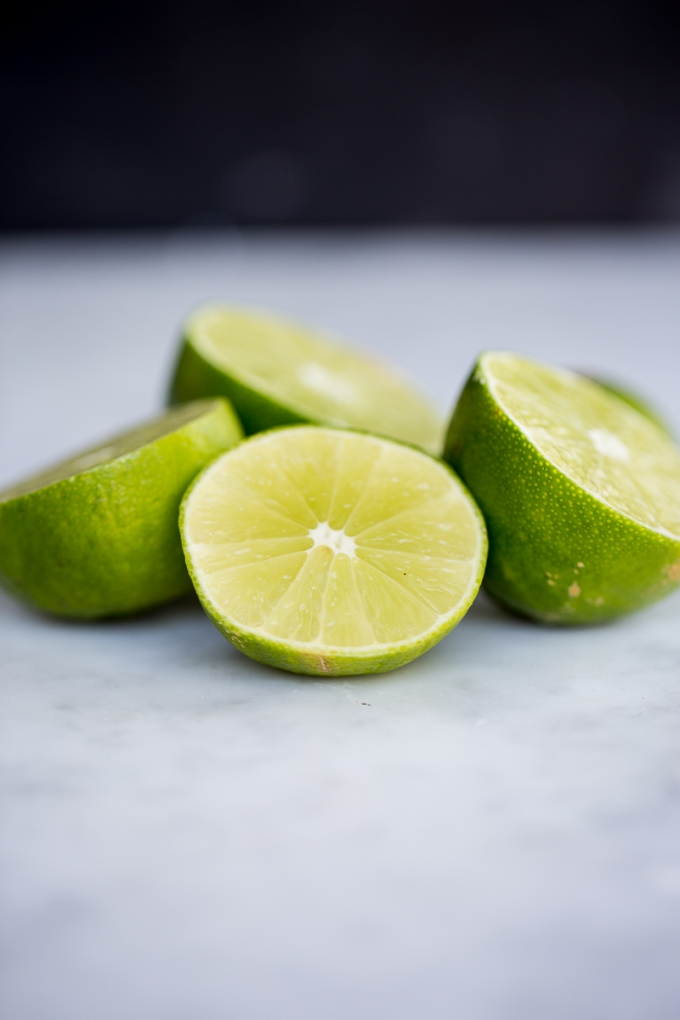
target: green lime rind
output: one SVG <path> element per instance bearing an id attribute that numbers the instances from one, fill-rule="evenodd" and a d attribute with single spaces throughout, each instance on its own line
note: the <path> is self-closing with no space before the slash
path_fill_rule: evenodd
<path id="1" fill-rule="evenodd" d="M 133 614 L 165 602 L 192 590 L 185 564 L 177 522 L 181 498 L 194 476 L 216 456 L 240 440 L 243 432 L 231 407 L 224 400 L 208 400 L 188 406 L 185 414 L 174 412 L 94 449 L 119 445 L 126 453 L 79 471 L 76 463 L 97 460 L 96 454 L 84 454 L 0 494 L 0 583 L 12 594 L 37 609 L 67 617 L 89 619 Z M 138 430 L 142 436 L 166 426 L 172 430 L 130 450 Z"/>
<path id="2" fill-rule="evenodd" d="M 489 552 L 483 588 L 495 599 L 512 610 L 544 623 L 573 625 L 601 622 L 652 604 L 680 584 L 680 541 L 636 522 L 587 492 L 546 459 L 492 397 L 481 358 L 462 391 L 449 426 L 443 455 L 465 481 L 484 515 L 489 535 Z"/>
<path id="3" fill-rule="evenodd" d="M 453 469 L 439 459 L 408 443 L 397 443 L 420 456 L 429 457 L 448 471 L 466 497 L 479 530 L 481 546 L 476 572 L 471 580 L 466 597 L 459 602 L 454 611 L 435 627 L 416 638 L 379 646 L 347 649 L 328 645 L 314 646 L 304 642 L 274 640 L 251 628 L 228 621 L 211 596 L 193 562 L 186 521 L 191 498 L 217 460 L 198 474 L 185 493 L 180 510 L 180 530 L 187 567 L 196 592 L 207 615 L 227 640 L 248 657 L 267 666 L 298 674 L 320 677 L 367 675 L 388 672 L 407 664 L 431 649 L 462 620 L 477 596 L 483 580 L 488 551 L 488 537 L 484 519 L 471 493 Z M 240 447 L 263 438 L 261 433 L 245 440 Z M 268 430 L 271 434 L 289 429 L 285 426 Z M 337 430 L 362 434 L 359 430 Z"/>
<path id="4" fill-rule="evenodd" d="M 349 654 L 343 649 L 329 647 L 315 648 L 299 643 L 289 642 L 285 644 L 254 634 L 246 629 L 229 626 L 218 613 L 189 565 L 189 570 L 197 593 L 208 616 L 225 638 L 246 656 L 267 666 L 298 674 L 324 677 L 374 674 L 388 672 L 407 664 L 431 649 L 457 625 L 470 608 L 481 585 L 483 568 L 480 573 L 474 593 L 461 607 L 458 614 L 416 642 L 403 642 L 398 645 L 386 646 L 382 654 L 373 648 L 363 651 L 359 649 Z"/>
<path id="5" fill-rule="evenodd" d="M 195 348 L 190 333 L 185 333 L 182 340 L 179 357 L 174 371 L 169 394 L 169 405 L 175 405 L 202 398 L 220 396 L 228 399 L 237 411 L 246 436 L 276 427 L 307 422 L 308 418 L 283 405 L 270 396 L 258 391 L 216 367 Z"/>

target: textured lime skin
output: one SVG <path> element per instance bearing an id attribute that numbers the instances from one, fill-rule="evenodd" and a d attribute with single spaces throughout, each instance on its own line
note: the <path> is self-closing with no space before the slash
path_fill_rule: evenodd
<path id="1" fill-rule="evenodd" d="M 235 407 L 247 435 L 279 426 L 306 422 L 308 419 L 287 408 L 273 399 L 254 390 L 212 365 L 196 348 L 188 335 L 183 338 L 179 356 L 170 387 L 169 403 L 173 405 L 211 396 L 226 397 Z"/>
<path id="2" fill-rule="evenodd" d="M 640 608 L 661 598 L 680 583 L 680 542 L 636 523 L 580 488 L 542 455 L 493 399 L 478 363 L 464 388 L 448 428 L 444 457 L 462 477 L 473 494 L 485 518 L 489 536 L 489 556 L 483 585 L 490 595 L 509 608 L 545 623 L 576 624 L 600 622 Z"/>
<path id="3" fill-rule="evenodd" d="M 278 642 L 241 628 L 230 626 L 218 613 L 199 582 L 188 557 L 187 560 L 190 573 L 198 595 L 208 616 L 219 630 L 237 649 L 250 658 L 269 666 L 298 674 L 328 677 L 336 676 L 365 675 L 388 672 L 407 664 L 429 650 L 457 625 L 470 608 L 481 584 L 484 567 L 482 561 L 474 592 L 455 617 L 446 621 L 439 629 L 430 632 L 420 640 L 404 642 L 376 652 L 373 648 L 364 653 L 347 651 L 340 648 L 321 649 L 317 651 L 301 644 Z"/>
<path id="4" fill-rule="evenodd" d="M 457 482 L 469 498 L 470 507 L 479 525 L 482 544 L 477 572 L 471 584 L 469 595 L 457 608 L 457 612 L 445 620 L 437 627 L 416 638 L 385 646 L 351 649 L 325 646 L 317 649 L 301 642 L 279 641 L 227 620 L 214 603 L 193 564 L 185 520 L 190 499 L 207 471 L 207 467 L 194 480 L 185 493 L 180 510 L 180 529 L 186 562 L 194 587 L 206 613 L 220 632 L 240 651 L 250 658 L 271 667 L 298 674 L 326 677 L 374 674 L 388 672 L 407 664 L 432 648 L 461 621 L 476 598 L 483 579 L 488 550 L 487 529 L 482 515 L 470 492 L 452 470 Z M 418 454 L 426 457 L 430 455 L 415 447 L 410 447 Z"/>
<path id="5" fill-rule="evenodd" d="M 203 413 L 176 430 L 137 449 L 98 466 L 0 503 L 0 582 L 8 591 L 36 608 L 67 617 L 90 618 L 126 615 L 160 604 L 191 590 L 182 552 L 178 526 L 180 500 L 195 475 L 217 455 L 240 440 L 243 432 L 231 408 L 223 400 L 203 402 Z"/>

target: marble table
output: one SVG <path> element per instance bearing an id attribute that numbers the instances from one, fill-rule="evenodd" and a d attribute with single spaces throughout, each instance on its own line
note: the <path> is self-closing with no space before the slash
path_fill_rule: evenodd
<path id="1" fill-rule="evenodd" d="M 539 1020 L 675 1020 L 680 1010 L 680 596 L 604 628 L 555 632 L 506 616 L 482 596 L 458 628 L 425 657 L 388 676 L 317 681 L 259 667 L 228 646 L 191 598 L 133 621 L 80 625 L 43 618 L 0 595 L 1 736 L 0 917 L 3 943 L 0 1010 L 5 1020 Z M 196 302 L 213 297 L 267 306 L 316 322 L 390 356 L 416 375 L 446 411 L 479 349 L 505 346 L 636 381 L 680 428 L 680 235 L 672 233 L 461 233 L 248 234 L 9 240 L 0 248 L 0 485 L 152 412 L 162 402 L 181 318 Z"/>

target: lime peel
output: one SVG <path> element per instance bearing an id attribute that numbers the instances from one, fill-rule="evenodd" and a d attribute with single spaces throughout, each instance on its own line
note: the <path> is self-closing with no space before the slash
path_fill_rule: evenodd
<path id="1" fill-rule="evenodd" d="M 188 485 L 204 466 L 243 437 L 242 429 L 231 407 L 220 398 L 185 405 L 74 456 L 0 493 L 0 583 L 15 595 L 39 609 L 64 616 L 90 618 L 124 615 L 150 608 L 191 590 L 191 583 L 185 567 L 178 528 L 179 503 Z"/>

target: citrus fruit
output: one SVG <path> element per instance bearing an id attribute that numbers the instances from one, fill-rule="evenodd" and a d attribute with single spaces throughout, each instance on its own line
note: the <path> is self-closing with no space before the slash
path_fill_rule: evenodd
<path id="1" fill-rule="evenodd" d="M 307 328 L 269 314 L 216 305 L 201 308 L 191 316 L 185 326 L 183 341 L 171 388 L 170 403 L 221 394 L 232 401 L 248 435 L 279 425 L 304 422 L 361 429 L 411 443 L 438 455 L 442 450 L 443 422 L 427 400 L 414 390 L 392 367 L 329 340 Z"/>
<path id="2" fill-rule="evenodd" d="M 92 618 L 132 613 L 174 598 L 191 588 L 182 553 L 178 524 L 180 500 L 192 479 L 216 455 L 239 441 L 243 431 L 227 401 L 215 399 L 184 405 L 59 464 L 0 493 L 0 582 L 11 592 L 39 609 L 66 616 Z"/>
<path id="3" fill-rule="evenodd" d="M 672 431 L 669 425 L 653 405 L 644 397 L 627 385 L 614 380 L 596 375 L 590 375 L 588 377 L 648 418 L 668 434 L 672 436 Z"/>
<path id="4" fill-rule="evenodd" d="M 546 622 L 570 624 L 601 621 L 655 601 L 680 583 L 680 451 L 664 432 L 638 412 L 581 375 L 510 353 L 490 352 L 481 356 L 457 403 L 448 432 L 444 456 L 459 473 L 476 498 L 487 523 L 490 546 L 484 587 L 509 608 Z"/>
<path id="5" fill-rule="evenodd" d="M 261 662 L 295 672 L 323 675 L 383 672 L 404 664 L 432 647 L 462 618 L 480 588 L 488 543 L 482 517 L 469 493 L 448 466 L 415 449 L 370 435 L 310 426 L 277 429 L 254 436 L 210 465 L 189 489 L 182 504 L 180 522 L 187 564 L 201 601 L 218 628 L 238 649 Z"/>

